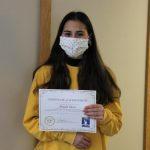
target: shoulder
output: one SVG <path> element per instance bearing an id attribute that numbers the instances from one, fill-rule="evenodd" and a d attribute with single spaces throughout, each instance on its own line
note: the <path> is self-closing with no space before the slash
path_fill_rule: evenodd
<path id="1" fill-rule="evenodd" d="M 34 77 L 34 81 L 35 80 L 39 83 L 37 84 L 42 84 L 46 82 L 50 79 L 51 73 L 51 68 L 53 68 L 49 65 L 44 65 L 40 67 L 36 70 L 36 72 Z"/>
<path id="2" fill-rule="evenodd" d="M 36 74 L 39 74 L 46 73 L 50 72 L 51 68 L 51 66 L 49 65 L 43 65 L 37 69 Z"/>

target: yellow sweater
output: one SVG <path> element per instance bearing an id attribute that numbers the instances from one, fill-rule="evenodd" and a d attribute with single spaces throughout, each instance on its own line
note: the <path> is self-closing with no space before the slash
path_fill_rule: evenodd
<path id="1" fill-rule="evenodd" d="M 40 141 L 38 143 L 34 150 L 79 150 L 73 144 L 76 134 L 75 132 L 51 132 L 39 131 L 39 122 L 38 101 L 38 94 L 32 91 L 36 88 L 50 80 L 51 75 L 50 66 L 42 66 L 36 73 L 31 87 L 27 104 L 23 122 L 24 126 L 28 131 L 31 134 L 37 139 Z M 82 133 L 84 134 L 90 138 L 92 143 L 90 147 L 86 150 L 106 150 L 106 136 L 111 136 L 117 133 L 120 129 L 122 125 L 122 120 L 121 122 L 122 114 L 120 106 L 120 102 L 117 98 L 114 102 L 109 104 L 105 106 L 104 111 L 104 118 L 101 122 L 97 122 L 97 132 L 95 133 Z M 70 72 L 71 80 L 71 89 L 78 89 L 77 76 L 79 69 L 78 67 L 67 65 L 68 68 Z"/>

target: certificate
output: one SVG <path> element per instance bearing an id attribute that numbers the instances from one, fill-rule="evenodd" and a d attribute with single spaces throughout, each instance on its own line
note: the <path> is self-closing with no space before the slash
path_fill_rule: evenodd
<path id="1" fill-rule="evenodd" d="M 70 90 L 50 89 L 39 89 L 39 127 L 41 131 L 56 131 L 77 132 L 88 132 L 95 133 L 96 131 L 96 120 L 92 119 L 85 115 L 84 114 L 83 110 L 85 106 L 96 103 L 96 91 L 90 90 Z"/>

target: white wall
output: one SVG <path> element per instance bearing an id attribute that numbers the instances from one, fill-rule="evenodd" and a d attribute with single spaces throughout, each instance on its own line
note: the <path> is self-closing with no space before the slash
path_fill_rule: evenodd
<path id="1" fill-rule="evenodd" d="M 52 41 L 53 43 L 60 21 L 64 15 L 70 11 L 75 10 L 80 10 L 85 12 L 90 18 L 94 26 L 100 51 L 105 63 L 111 67 L 115 73 L 117 77 L 119 85 L 122 91 L 122 95 L 121 100 L 123 112 L 123 125 L 122 129 L 119 134 L 113 137 L 109 138 L 109 150 L 142 150 L 143 144 L 143 132 L 144 98 L 144 89 L 145 67 L 146 44 L 147 6 L 148 0 L 127 0 L 123 1 L 117 0 L 88 0 L 84 1 L 78 0 L 52 0 Z"/>
<path id="2" fill-rule="evenodd" d="M 39 23 L 40 13 L 39 15 L 40 7 L 40 0 L 0 0 L 0 86 L 1 84 L 0 91 L 0 149 L 7 150 L 32 150 L 34 142 L 33 138 L 26 132 L 22 125 L 22 121 L 28 93 L 31 82 L 32 72 L 35 67 L 37 63 L 38 53 L 38 44 L 39 42 L 38 37 L 39 27 Z"/>

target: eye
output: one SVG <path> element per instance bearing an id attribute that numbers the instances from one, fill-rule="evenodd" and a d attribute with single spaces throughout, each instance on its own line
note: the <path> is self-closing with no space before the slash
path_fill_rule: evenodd
<path id="1" fill-rule="evenodd" d="M 84 34 L 82 33 L 78 33 L 79 38 L 80 37 L 84 36 Z"/>
<path id="2" fill-rule="evenodd" d="M 71 32 L 63 32 L 63 34 L 62 35 L 66 37 L 71 37 Z"/>
<path id="3" fill-rule="evenodd" d="M 82 38 L 86 35 L 82 32 L 77 32 L 76 35 L 77 38 Z"/>
<path id="4" fill-rule="evenodd" d="M 64 36 L 69 37 L 71 36 L 71 33 L 65 33 Z"/>

